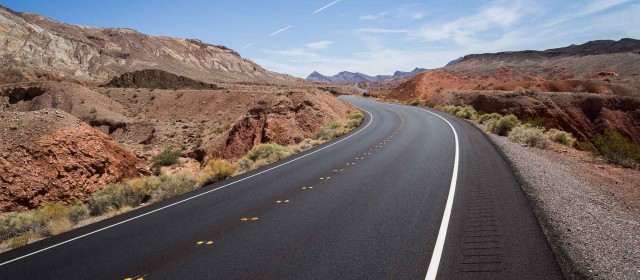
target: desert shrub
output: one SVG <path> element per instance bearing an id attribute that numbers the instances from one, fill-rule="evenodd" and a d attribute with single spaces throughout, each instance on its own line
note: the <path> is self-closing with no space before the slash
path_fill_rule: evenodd
<path id="1" fill-rule="evenodd" d="M 533 95 L 539 93 L 539 90 L 536 88 L 532 86 L 533 87 L 526 87 L 528 88 L 521 87 L 517 87 L 515 91 L 518 93 L 525 95 Z"/>
<path id="2" fill-rule="evenodd" d="M 55 235 L 66 232 L 74 228 L 74 223 L 67 217 L 61 217 L 63 218 L 52 220 L 51 220 L 47 223 L 45 228 L 44 228 L 42 233 L 43 233 L 50 236 Z"/>
<path id="3" fill-rule="evenodd" d="M 498 135 L 503 136 L 507 136 L 510 131 L 515 127 L 520 124 L 520 123 L 517 117 L 513 115 L 507 115 L 495 120 L 491 121 L 487 123 L 487 129 L 491 132 Z"/>
<path id="4" fill-rule="evenodd" d="M 625 137 L 616 131 L 610 130 L 605 130 L 604 134 L 599 134 L 592 138 L 591 142 L 597 150 L 608 162 L 622 165 L 622 166 L 630 168 L 640 168 L 640 145 Z"/>
<path id="5" fill-rule="evenodd" d="M 154 189 L 151 195 L 151 201 L 160 201 L 169 198 L 194 190 L 198 187 L 197 184 L 197 180 L 192 175 L 185 173 L 181 173 L 173 175 L 164 175 L 158 176 L 159 182 L 160 182 L 156 189 Z"/>
<path id="6" fill-rule="evenodd" d="M 584 140 L 584 141 L 577 142 L 576 147 L 578 150 L 590 152 L 594 153 L 598 153 L 597 149 L 593 144 L 592 142 L 588 140 Z"/>
<path id="7" fill-rule="evenodd" d="M 12 212 L 4 215 L 0 220 L 0 240 L 6 240 L 15 237 L 19 236 L 28 232 L 34 232 L 39 229 L 41 225 L 33 216 L 33 212 L 17 213 Z"/>
<path id="8" fill-rule="evenodd" d="M 427 102 L 426 103 L 425 107 L 426 106 L 430 108 L 435 108 L 437 106 L 437 102 L 435 100 L 432 100 Z"/>
<path id="9" fill-rule="evenodd" d="M 270 162 L 274 162 L 281 159 L 286 157 L 292 154 L 292 150 L 287 147 L 280 145 L 272 143 L 268 143 L 266 144 L 260 144 L 255 146 L 248 152 L 246 157 L 252 161 L 256 161 L 264 159 Z"/>
<path id="10" fill-rule="evenodd" d="M 418 106 L 422 105 L 423 101 L 424 100 L 417 98 L 419 99 L 416 99 L 409 104 L 412 106 Z"/>
<path id="11" fill-rule="evenodd" d="M 47 235 L 53 235 L 68 231 L 73 228 L 74 222 L 70 218 L 70 208 L 58 203 L 50 203 L 40 208 L 34 212 L 33 217 L 39 226 L 40 232 Z"/>
<path id="12" fill-rule="evenodd" d="M 231 124 L 225 124 L 215 129 L 213 132 L 217 134 L 220 134 L 230 129 L 231 128 Z"/>
<path id="13" fill-rule="evenodd" d="M 513 128 L 508 134 L 508 138 L 513 142 L 520 143 L 530 147 L 535 147 L 543 149 L 548 148 L 550 144 L 550 140 L 545 134 L 544 129 L 526 124 L 522 125 L 519 125 Z"/>
<path id="14" fill-rule="evenodd" d="M 201 176 L 199 180 L 201 185 L 206 185 L 210 184 L 226 179 L 231 176 L 235 173 L 237 169 L 235 165 L 225 160 L 219 159 L 210 159 L 207 163 Z"/>
<path id="15" fill-rule="evenodd" d="M 341 122 L 332 122 L 326 124 L 320 128 L 318 132 L 314 135 L 314 139 L 326 140 L 330 140 L 336 138 L 345 134 L 349 132 L 350 128 L 349 126 Z"/>
<path id="16" fill-rule="evenodd" d="M 478 115 L 476 111 L 473 107 L 467 106 L 465 107 L 460 107 L 455 114 L 457 117 L 465 119 L 473 119 L 477 118 L 477 114 Z"/>
<path id="17" fill-rule="evenodd" d="M 32 235 L 28 233 L 8 239 L 6 243 L 9 248 L 13 249 L 27 245 L 29 240 L 31 236 Z"/>
<path id="18" fill-rule="evenodd" d="M 156 167 L 165 166 L 169 166 L 174 164 L 177 162 L 178 158 L 182 156 L 182 153 L 179 151 L 173 151 L 172 149 L 168 148 L 152 158 L 152 166 Z"/>
<path id="19" fill-rule="evenodd" d="M 354 112 L 349 112 L 349 119 L 354 120 L 358 120 L 362 121 L 364 119 L 364 115 L 360 112 L 358 111 Z"/>
<path id="20" fill-rule="evenodd" d="M 245 157 L 236 162 L 237 169 L 239 170 L 240 174 L 241 173 L 251 170 L 254 168 L 254 162 L 251 160 Z"/>
<path id="21" fill-rule="evenodd" d="M 101 215 L 110 211 L 120 209 L 121 207 L 135 205 L 141 200 L 133 191 L 130 186 L 126 184 L 119 183 L 117 184 L 109 184 L 104 188 L 92 194 L 88 202 L 89 214 L 96 216 Z"/>
<path id="22" fill-rule="evenodd" d="M 440 110 L 450 114 L 455 115 L 459 112 L 458 111 L 462 109 L 462 107 L 450 105 L 446 105 L 438 108 L 440 109 Z"/>
<path id="23" fill-rule="evenodd" d="M 572 134 L 567 132 L 555 129 L 551 129 L 545 133 L 548 137 L 551 140 L 566 146 L 572 146 L 573 144 L 576 140 L 572 135 Z"/>
<path id="24" fill-rule="evenodd" d="M 88 217 L 89 213 L 89 210 L 87 206 L 81 202 L 78 202 L 68 207 L 68 216 L 70 220 L 74 223 L 76 223 Z"/>
<path id="25" fill-rule="evenodd" d="M 59 220 L 68 218 L 69 214 L 69 209 L 63 205 L 58 203 L 50 203 L 36 210 L 34 214 L 34 218 L 40 223 L 44 225 L 51 221 L 55 220 Z"/>
<path id="26" fill-rule="evenodd" d="M 490 114 L 484 114 L 480 115 L 477 119 L 477 122 L 481 124 L 485 124 L 487 121 L 492 120 L 497 120 L 503 117 L 501 115 L 497 113 L 492 113 Z"/>
<path id="27" fill-rule="evenodd" d="M 528 124 L 532 126 L 533 127 L 546 127 L 545 123 L 546 123 L 545 119 L 541 117 L 537 117 L 533 118 L 530 118 L 522 121 L 522 123 Z"/>

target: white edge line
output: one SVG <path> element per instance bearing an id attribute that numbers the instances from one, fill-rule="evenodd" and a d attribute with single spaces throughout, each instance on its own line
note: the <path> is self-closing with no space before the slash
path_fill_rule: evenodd
<path id="1" fill-rule="evenodd" d="M 148 215 L 188 201 L 193 199 L 213 192 L 227 187 L 243 181 L 265 173 L 311 155 L 321 151 L 344 141 L 352 137 L 365 130 L 373 121 L 373 115 L 368 111 L 350 103 L 352 105 L 365 112 L 370 115 L 370 120 L 363 128 L 348 136 L 333 143 L 314 151 L 290 160 L 278 165 L 241 179 L 202 193 L 165 206 L 128 219 L 105 227 L 76 237 L 50 246 L 30 253 L 7 261 L 0 264 L 2 266 L 16 261 L 42 252 L 65 244 L 105 230 L 131 221 Z"/>
<path id="2" fill-rule="evenodd" d="M 438 117 L 447 123 L 453 131 L 456 145 L 455 148 L 455 155 L 453 173 L 449 192 L 438 235 L 433 251 L 430 263 L 424 280 L 435 280 L 437 275 L 438 270 L 443 250 L 448 228 L 451 213 L 452 209 L 457 182 L 459 161 L 459 139 L 456 130 L 450 122 L 440 115 L 425 109 L 406 106 L 393 104 L 389 104 L 392 105 L 413 108 L 422 110 Z"/>

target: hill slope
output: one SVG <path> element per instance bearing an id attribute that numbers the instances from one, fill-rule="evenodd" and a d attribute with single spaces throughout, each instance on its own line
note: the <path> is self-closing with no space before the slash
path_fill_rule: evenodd
<path id="1" fill-rule="evenodd" d="M 299 80 L 290 76 L 267 71 L 253 62 L 243 58 L 236 52 L 225 47 L 208 44 L 197 40 L 145 35 L 134 30 L 121 28 L 96 28 L 66 24 L 34 14 L 26 13 L 17 13 L 0 6 L 0 45 L 4 45 L 0 51 L 0 83 L 39 80 L 46 79 L 73 80 L 102 83 L 106 82 L 111 78 L 128 72 L 152 68 L 210 83 L 227 82 L 285 83 Z"/>
<path id="2" fill-rule="evenodd" d="M 593 76 L 601 72 L 614 72 L 622 76 L 632 76 L 640 74 L 640 40 L 626 38 L 618 41 L 606 40 L 591 41 L 583 44 L 541 51 L 520 51 L 483 54 L 472 54 L 453 61 L 440 70 L 447 72 L 474 75 L 490 75 L 505 69 L 515 71 L 512 76 L 516 78 L 531 76 L 531 74 L 556 78 L 563 76 L 573 78 L 585 78 Z"/>

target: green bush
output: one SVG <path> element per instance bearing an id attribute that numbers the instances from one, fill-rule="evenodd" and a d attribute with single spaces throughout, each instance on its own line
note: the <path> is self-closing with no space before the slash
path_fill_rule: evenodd
<path id="1" fill-rule="evenodd" d="M 136 207 L 149 201 L 159 201 L 193 190 L 197 188 L 197 181 L 192 175 L 180 173 L 182 174 L 141 177 L 130 180 L 124 183 L 111 184 L 99 191 L 93 193 L 88 202 L 88 209 L 90 214 L 95 216 L 104 214 L 113 210 L 118 210 L 124 207 Z"/>
<path id="2" fill-rule="evenodd" d="M 152 191 L 151 198 L 152 201 L 159 201 L 173 197 L 196 189 L 198 188 L 197 181 L 192 175 L 185 173 L 181 173 L 173 175 L 162 175 L 158 177 L 160 183 L 159 184 L 156 189 Z"/>
<path id="3" fill-rule="evenodd" d="M 17 213 L 12 212 L 4 215 L 0 220 L 0 240 L 5 240 L 19 236 L 28 232 L 34 232 L 38 230 L 42 225 L 34 218 L 33 212 Z"/>
<path id="4" fill-rule="evenodd" d="M 228 161 L 219 159 L 210 159 L 207 163 L 201 176 L 199 181 L 201 185 L 208 185 L 228 178 L 233 175 L 236 171 L 236 166 Z"/>
<path id="5" fill-rule="evenodd" d="M 610 130 L 605 130 L 604 134 L 599 134 L 592 138 L 591 142 L 597 150 L 608 162 L 622 165 L 622 166 L 630 168 L 640 168 L 640 145 L 625 137 L 616 131 Z"/>
<path id="6" fill-rule="evenodd" d="M 142 199 L 132 189 L 129 185 L 121 183 L 116 184 L 109 184 L 104 188 L 92 194 L 88 202 L 89 213 L 94 216 L 102 215 L 112 210 L 117 210 L 125 206 L 134 206 L 139 204 Z"/>
<path id="7" fill-rule="evenodd" d="M 268 143 L 266 144 L 260 144 L 253 147 L 248 153 L 246 157 L 252 161 L 256 161 L 264 159 L 270 162 L 274 162 L 281 159 L 293 154 L 292 150 L 287 147 L 272 143 Z"/>
<path id="8" fill-rule="evenodd" d="M 412 106 L 418 106 L 422 105 L 423 101 L 424 100 L 417 98 L 419 99 L 416 99 L 409 104 Z"/>
<path id="9" fill-rule="evenodd" d="M 182 155 L 183 154 L 179 151 L 173 151 L 172 149 L 168 148 L 152 158 L 152 166 L 158 168 L 161 166 L 169 166 L 175 164 L 177 161 Z"/>
<path id="10" fill-rule="evenodd" d="M 513 142 L 520 143 L 530 147 L 535 147 L 545 149 L 550 146 L 550 142 L 549 138 L 545 134 L 544 129 L 536 127 L 532 127 L 531 125 L 526 124 L 514 127 L 508 134 L 508 138 Z"/>
<path id="11" fill-rule="evenodd" d="M 217 128 L 213 131 L 214 133 L 219 134 L 224 132 L 230 129 L 231 128 L 231 124 L 225 124 Z"/>
<path id="12" fill-rule="evenodd" d="M 57 203 L 49 203 L 35 211 L 34 217 L 40 224 L 44 225 L 51 221 L 56 220 L 60 220 L 69 217 L 69 212 L 68 208 L 61 204 Z"/>
<path id="13" fill-rule="evenodd" d="M 572 146 L 574 142 L 575 143 L 576 139 L 572 136 L 572 134 L 567 132 L 555 129 L 550 129 L 549 131 L 545 133 L 548 137 L 551 140 L 566 146 Z"/>
<path id="14" fill-rule="evenodd" d="M 487 121 L 492 120 L 497 120 L 503 117 L 501 116 L 503 115 L 496 113 L 493 113 L 489 114 L 484 114 L 480 115 L 477 119 L 477 122 L 481 124 L 485 124 Z"/>
<path id="15" fill-rule="evenodd" d="M 355 112 L 350 112 L 349 115 L 349 119 L 354 120 L 358 120 L 362 121 L 364 119 L 364 115 L 361 112 L 357 111 Z"/>
<path id="16" fill-rule="evenodd" d="M 455 114 L 457 117 L 465 119 L 476 119 L 478 114 L 474 108 L 469 106 L 465 106 L 467 107 L 460 107 L 460 108 Z"/>
<path id="17" fill-rule="evenodd" d="M 326 124 L 320 128 L 318 132 L 314 135 L 314 139 L 327 140 L 331 140 L 338 137 L 343 135 L 349 132 L 351 127 L 355 124 L 345 124 L 341 122 L 332 122 Z"/>
<path id="18" fill-rule="evenodd" d="M 11 238 L 6 243 L 9 248 L 13 249 L 27 245 L 29 240 L 31 236 L 31 234 L 27 233 Z"/>
<path id="19" fill-rule="evenodd" d="M 73 223 L 77 223 L 82 220 L 88 217 L 89 213 L 89 210 L 87 206 L 81 202 L 77 202 L 69 207 L 68 214 L 69 218 Z"/>
<path id="20" fill-rule="evenodd" d="M 515 127 L 520 124 L 520 123 L 517 117 L 513 115 L 508 115 L 502 117 L 499 119 L 491 121 L 487 123 L 487 129 L 491 132 L 498 135 L 503 136 L 507 136 L 510 131 Z"/>

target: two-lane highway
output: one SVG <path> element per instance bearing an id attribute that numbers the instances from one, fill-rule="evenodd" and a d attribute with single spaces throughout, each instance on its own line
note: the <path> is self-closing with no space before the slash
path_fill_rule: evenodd
<path id="1" fill-rule="evenodd" d="M 428 270 L 439 279 L 561 279 L 562 275 L 527 201 L 506 162 L 482 133 L 465 121 L 412 107 L 385 104 L 353 97 L 342 98 L 367 112 L 363 125 L 352 133 L 289 159 L 163 202 L 152 205 L 0 255 L 0 279 L 122 279 L 140 277 L 152 279 L 424 279 Z M 447 226 L 446 235 L 440 226 Z"/>

